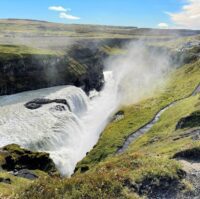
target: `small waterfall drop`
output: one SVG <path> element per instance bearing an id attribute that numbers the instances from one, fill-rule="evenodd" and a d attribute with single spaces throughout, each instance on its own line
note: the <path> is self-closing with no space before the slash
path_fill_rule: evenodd
<path id="1" fill-rule="evenodd" d="M 82 159 L 86 154 L 97 143 L 100 134 L 107 124 L 109 117 L 115 109 L 117 105 L 115 83 L 112 76 L 112 72 L 109 71 L 104 73 L 105 77 L 105 86 L 103 90 L 89 99 L 89 97 L 79 88 L 72 86 L 63 86 L 37 90 L 35 91 L 30 91 L 8 96 L 1 96 L 0 99 L 0 147 L 13 143 L 18 144 L 31 150 L 44 151 L 48 152 L 60 171 L 64 175 L 69 176 L 73 173 L 76 163 Z M 34 110 L 27 109 L 24 104 L 36 98 L 43 98 L 52 100 L 57 99 L 65 99 L 70 106 L 70 110 L 66 105 L 54 103 L 45 104 L 39 108 Z"/>

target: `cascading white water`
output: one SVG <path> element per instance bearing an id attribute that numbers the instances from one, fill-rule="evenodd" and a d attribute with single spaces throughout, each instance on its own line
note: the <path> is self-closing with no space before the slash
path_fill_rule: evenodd
<path id="1" fill-rule="evenodd" d="M 117 105 L 116 92 L 116 88 L 112 76 L 112 72 L 105 72 L 105 78 L 106 82 L 103 91 L 99 93 L 96 97 L 89 99 L 81 89 L 73 86 L 65 86 L 49 88 L 26 92 L 9 96 L 4 96 L 0 97 L 0 146 L 15 143 L 27 148 L 34 150 L 49 152 L 51 156 L 61 173 L 68 176 L 72 174 L 77 162 L 81 160 L 86 154 L 97 142 L 100 134 L 107 123 L 109 117 L 115 109 Z M 64 110 L 56 109 L 57 103 L 46 104 L 39 108 L 34 110 L 27 109 L 24 104 L 36 98 L 59 99 L 66 99 L 70 107 L 71 112 L 66 105 L 60 105 L 65 107 Z"/>
<path id="2" fill-rule="evenodd" d="M 156 51 L 152 51 L 145 47 L 144 43 L 136 42 L 128 45 L 126 55 L 116 57 L 112 57 L 106 61 L 107 68 L 114 72 L 108 71 L 104 73 L 105 79 L 105 85 L 102 91 L 98 93 L 92 91 L 91 98 L 87 97 L 81 89 L 73 86 L 65 86 L 36 90 L 38 91 L 31 91 L 9 96 L 4 96 L 0 97 L 0 147 L 12 143 L 18 144 L 24 147 L 36 150 L 49 152 L 61 173 L 68 176 L 72 174 L 77 162 L 81 160 L 86 154 L 97 142 L 100 134 L 105 127 L 109 120 L 110 115 L 117 109 L 119 105 L 125 105 L 138 101 L 149 93 L 157 89 L 157 85 L 161 83 L 170 66 L 169 56 Z M 62 104 L 60 108 L 54 103 L 46 104 L 39 108 L 34 110 L 27 109 L 24 104 L 31 101 L 36 98 L 59 99 L 66 99 L 70 107 L 70 111 L 67 105 Z"/>

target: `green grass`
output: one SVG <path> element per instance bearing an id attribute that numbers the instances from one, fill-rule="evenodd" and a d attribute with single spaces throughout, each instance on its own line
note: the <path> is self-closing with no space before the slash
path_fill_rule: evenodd
<path id="1" fill-rule="evenodd" d="M 172 73 L 167 82 L 165 87 L 163 87 L 162 91 L 156 93 L 151 97 L 131 106 L 127 107 L 121 107 L 125 114 L 124 119 L 119 121 L 110 123 L 106 128 L 102 134 L 97 144 L 93 150 L 77 165 L 77 169 L 81 169 L 83 167 L 88 167 L 90 168 L 97 163 L 103 160 L 109 156 L 115 153 L 118 148 L 123 144 L 127 136 L 151 120 L 155 114 L 157 112 L 168 104 L 174 101 L 185 97 L 192 93 L 192 92 L 198 84 L 200 80 L 200 60 L 198 62 L 180 67 L 178 70 Z"/>
<path id="2" fill-rule="evenodd" d="M 117 55 L 122 55 L 127 53 L 127 50 L 117 47 L 111 47 L 107 45 L 105 45 L 101 47 L 101 51 L 105 52 L 106 54 L 110 56 Z"/>
<path id="3" fill-rule="evenodd" d="M 193 189 L 188 189 L 189 182 L 184 179 L 181 163 L 172 158 L 176 153 L 185 150 L 199 149 L 200 145 L 199 140 L 192 140 L 191 137 L 184 137 L 185 132 L 193 129 L 189 128 L 179 130 L 175 130 L 177 122 L 182 118 L 200 110 L 200 94 L 195 95 L 177 102 L 177 104 L 167 110 L 161 117 L 158 123 L 147 133 L 131 144 L 126 152 L 120 155 L 110 156 L 97 164 L 91 166 L 90 170 L 85 173 L 76 173 L 71 179 L 61 179 L 56 177 L 50 178 L 42 178 L 27 186 L 21 192 L 17 192 L 19 197 L 24 199 L 32 198 L 36 199 L 51 198 L 67 198 L 71 199 L 78 198 L 98 199 L 103 198 L 129 198 L 136 199 L 142 196 L 150 194 L 148 189 L 142 186 L 147 183 L 151 190 L 156 191 L 162 187 L 166 190 L 170 189 L 178 191 L 190 191 Z M 176 84 L 181 87 L 175 87 L 171 93 L 178 94 L 178 98 L 186 96 L 193 90 L 196 85 L 200 73 L 192 74 L 190 69 L 191 80 L 197 78 L 189 88 L 187 79 L 191 85 L 190 78 L 186 78 L 185 81 L 176 78 L 171 79 L 168 86 L 177 82 L 184 82 L 184 85 Z M 129 107 L 125 109 L 125 117 L 132 115 L 132 119 L 136 120 L 138 117 L 142 120 L 141 112 L 142 109 L 133 109 Z M 148 100 L 143 102 L 142 106 L 147 112 L 153 104 L 159 101 L 151 99 L 152 103 Z M 179 69 L 172 77 L 178 77 L 177 72 L 181 77 L 181 73 L 188 74 L 188 68 L 194 65 L 189 65 Z M 129 120 L 124 119 L 122 129 L 129 129 Z M 123 121 L 119 122 L 111 123 L 112 128 Z M 157 97 L 163 99 L 164 93 L 160 93 Z M 108 148 L 103 148 L 102 151 L 109 151 Z M 183 190 L 178 189 L 180 184 Z M 199 68 L 198 62 L 195 66 Z M 117 138 L 116 135 L 110 138 Z M 115 133 L 121 129 L 116 129 Z M 177 99 L 175 95 L 173 99 Z M 112 140 L 112 144 L 116 141 Z M 106 144 L 110 146 L 108 141 Z M 148 117 L 145 114 L 144 118 Z M 138 103 L 137 108 L 140 107 Z"/>
<path id="4" fill-rule="evenodd" d="M 0 198 L 10 198 L 8 197 L 12 198 L 14 194 L 15 193 L 19 192 L 22 188 L 30 184 L 31 182 L 31 181 L 24 178 L 22 178 L 16 177 L 6 172 L 0 172 L 0 178 L 9 178 L 11 180 L 11 184 L 0 183 Z"/>
<path id="5" fill-rule="evenodd" d="M 71 199 L 86 198 L 90 199 L 97 198 L 97 199 L 104 198 L 130 198 L 134 199 L 142 197 L 139 193 L 143 195 L 150 194 L 148 190 L 141 185 L 145 184 L 155 191 L 164 186 L 165 190 L 171 189 L 179 192 L 190 191 L 193 189 L 188 189 L 189 182 L 184 179 L 184 173 L 181 164 L 174 159 L 170 159 L 178 152 L 187 149 L 199 148 L 200 146 L 199 141 L 194 141 L 190 138 L 181 138 L 180 140 L 174 141 L 173 139 L 184 134 L 184 130 L 175 131 L 175 128 L 177 121 L 184 116 L 189 115 L 195 111 L 200 109 L 199 103 L 200 101 L 200 94 L 181 101 L 166 111 L 162 116 L 159 122 L 145 135 L 140 138 L 130 146 L 127 152 L 123 154 L 110 157 L 93 167 L 87 172 L 83 174 L 77 173 L 71 179 L 49 178 L 42 178 L 29 185 L 20 192 L 17 192 L 19 197 L 24 199 L 32 198 L 36 199 L 51 198 L 62 198 Z M 151 142 L 155 137 L 157 138 L 157 142 Z M 178 189 L 180 184 L 183 190 Z"/>
<path id="6" fill-rule="evenodd" d="M 179 120 L 184 117 L 189 115 L 195 111 L 200 110 L 200 106 L 194 106 L 200 102 L 200 96 L 198 95 L 184 100 L 178 103 L 165 112 L 161 117 L 160 121 L 147 133 L 143 136 L 134 142 L 130 146 L 128 151 L 131 152 L 135 151 L 139 151 L 146 154 L 155 155 L 159 155 L 171 157 L 177 152 L 185 149 L 192 148 L 196 146 L 200 146 L 199 140 L 192 140 L 192 136 L 184 136 L 187 132 L 187 130 L 192 128 L 188 128 L 176 130 L 176 126 Z M 200 123 L 199 126 L 200 128 Z"/>
<path id="7" fill-rule="evenodd" d="M 55 55 L 55 52 L 49 50 L 45 50 L 41 49 L 33 48 L 25 46 L 13 45 L 0 45 L 0 58 L 5 57 L 11 58 L 16 56 L 31 55 Z"/>
<path id="8" fill-rule="evenodd" d="M 28 35 L 53 36 L 62 36 L 66 37 L 85 38 L 137 38 L 142 36 L 152 38 L 161 38 L 165 39 L 170 38 L 174 38 L 176 35 L 167 31 L 157 31 L 149 29 L 137 29 L 134 27 L 107 26 L 90 25 L 72 24 L 68 24 L 50 23 L 42 21 L 26 20 L 8 20 L 0 20 L 0 33 L 8 35 L 10 34 L 15 36 L 20 35 L 25 35 L 30 34 Z"/>
<path id="9" fill-rule="evenodd" d="M 177 122 L 182 118 L 191 114 L 200 109 L 200 96 L 198 95 L 183 100 L 179 102 L 164 113 L 159 121 L 151 130 L 131 144 L 126 152 L 120 155 L 115 155 L 116 150 L 123 144 L 127 136 L 151 120 L 157 112 L 168 104 L 176 100 L 189 96 L 200 81 L 200 61 L 197 62 L 183 66 L 172 72 L 166 81 L 166 85 L 161 88 L 160 90 L 137 103 L 127 107 L 121 107 L 125 114 L 123 119 L 118 121 L 112 122 L 106 127 L 94 149 L 76 166 L 78 170 L 90 169 L 85 173 L 76 172 L 72 178 L 68 179 L 55 176 L 48 176 L 38 171 L 39 179 L 34 181 L 14 177 L 9 174 L 4 172 L 0 172 L 0 176 L 11 178 L 13 184 L 9 185 L 0 183 L 0 197 L 7 197 L 28 199 L 65 198 L 85 198 L 90 199 L 97 198 L 107 198 L 111 199 L 120 198 L 130 198 L 134 199 L 139 198 L 138 191 L 133 187 L 137 186 L 140 190 L 142 183 L 149 182 L 149 186 L 152 186 L 151 181 L 156 182 L 156 188 L 162 185 L 163 180 L 171 182 L 183 183 L 181 172 L 182 166 L 175 160 L 171 158 L 178 152 L 186 150 L 195 149 L 200 147 L 199 141 L 191 139 L 189 136 L 185 136 L 188 129 L 175 130 Z M 94 26 L 67 26 L 49 23 L 42 27 L 44 22 L 37 22 L 17 21 L 15 25 L 7 25 L 7 20 L 5 24 L 0 24 L 0 35 L 7 28 L 12 33 L 18 35 L 26 33 L 37 35 L 50 36 L 61 35 L 86 39 L 91 38 L 142 38 L 131 30 L 122 31 L 119 27 L 113 28 L 107 28 L 106 31 L 99 30 L 97 35 Z M 29 48 L 25 46 L 13 46 L 0 45 L 0 59 L 2 55 L 8 59 L 19 56 L 39 54 L 52 55 L 54 52 L 38 49 Z M 110 55 L 124 54 L 126 52 L 117 47 L 103 46 L 101 50 Z M 85 73 L 85 68 L 75 60 L 69 59 L 71 71 Z M 176 44 L 171 43 L 164 45 L 174 49 L 182 43 L 183 39 L 179 39 Z M 160 35 L 159 39 L 171 38 L 171 35 Z M 191 37 L 183 41 L 190 41 L 195 38 Z M 148 34 L 149 39 L 157 36 Z M 170 187 L 171 183 L 169 183 L 166 189 Z M 0 155 L 0 162 L 3 161 Z M 69 29 L 73 27 L 74 31 Z"/>
<path id="10" fill-rule="evenodd" d="M 152 157 L 147 158 L 141 154 L 136 153 L 126 156 L 114 157 L 108 161 L 102 163 L 97 167 L 93 168 L 89 173 L 76 175 L 70 179 L 48 178 L 41 179 L 35 182 L 29 186 L 26 190 L 19 193 L 20 198 L 26 199 L 31 198 L 37 199 L 50 198 L 59 198 L 74 199 L 85 198 L 89 199 L 98 198 L 96 199 L 104 198 L 108 198 L 112 199 L 119 198 L 130 198 L 134 199 L 139 198 L 137 193 L 130 189 L 129 184 L 137 184 L 140 188 L 140 184 L 144 183 L 149 179 L 153 179 L 157 181 L 158 187 L 162 180 L 163 179 L 167 179 L 171 181 L 177 181 L 181 180 L 181 176 L 179 174 L 181 167 L 176 161 L 164 158 Z"/>

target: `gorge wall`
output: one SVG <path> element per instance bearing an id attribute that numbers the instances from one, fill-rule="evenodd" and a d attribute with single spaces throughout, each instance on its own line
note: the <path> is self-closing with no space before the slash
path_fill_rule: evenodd
<path id="1" fill-rule="evenodd" d="M 5 95 L 17 93 L 19 92 L 37 89 L 61 85 L 73 85 L 84 88 L 82 89 L 88 92 L 91 90 L 95 89 L 99 91 L 103 84 L 103 61 L 101 55 L 97 50 L 91 49 L 87 47 L 75 45 L 71 47 L 69 51 L 63 55 L 53 54 L 42 54 L 24 53 L 20 54 L 3 52 L 0 53 L 0 95 Z M 9 48 L 13 48 L 10 45 Z"/>

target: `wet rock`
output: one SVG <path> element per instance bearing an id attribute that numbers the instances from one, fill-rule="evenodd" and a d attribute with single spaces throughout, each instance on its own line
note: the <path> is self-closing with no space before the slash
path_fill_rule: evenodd
<path id="1" fill-rule="evenodd" d="M 50 158 L 48 153 L 42 152 L 33 152 L 29 150 L 21 148 L 19 145 L 12 144 L 4 147 L 3 146 L 4 156 L 4 160 L 1 166 L 5 170 L 10 171 L 26 169 L 35 170 L 41 170 L 49 173 L 53 173 L 56 172 L 56 168 L 54 163 L 53 162 Z"/>
<path id="2" fill-rule="evenodd" d="M 65 106 L 61 105 L 57 105 L 49 109 L 52 111 L 58 111 L 63 112 L 61 111 L 66 111 L 66 110 Z"/>
<path id="3" fill-rule="evenodd" d="M 9 178 L 4 178 L 0 177 L 0 183 L 11 184 L 11 179 Z"/>
<path id="4" fill-rule="evenodd" d="M 67 101 L 68 100 L 62 99 L 52 99 L 54 100 L 43 98 L 38 98 L 26 103 L 24 106 L 27 108 L 32 110 L 37 109 L 43 106 L 44 105 L 48 104 L 53 103 L 63 104 L 67 106 L 70 111 L 71 111 L 70 107 Z"/>
<path id="5" fill-rule="evenodd" d="M 13 175 L 17 177 L 20 177 L 25 178 L 30 180 L 34 180 L 38 178 L 38 176 L 31 171 L 27 169 L 21 169 L 23 170 L 15 171 L 14 170 Z"/>
<path id="6" fill-rule="evenodd" d="M 181 118 L 177 124 L 176 126 L 176 130 L 186 128 L 191 128 L 200 126 L 200 111 L 197 111 L 188 116 L 184 118 Z"/>

